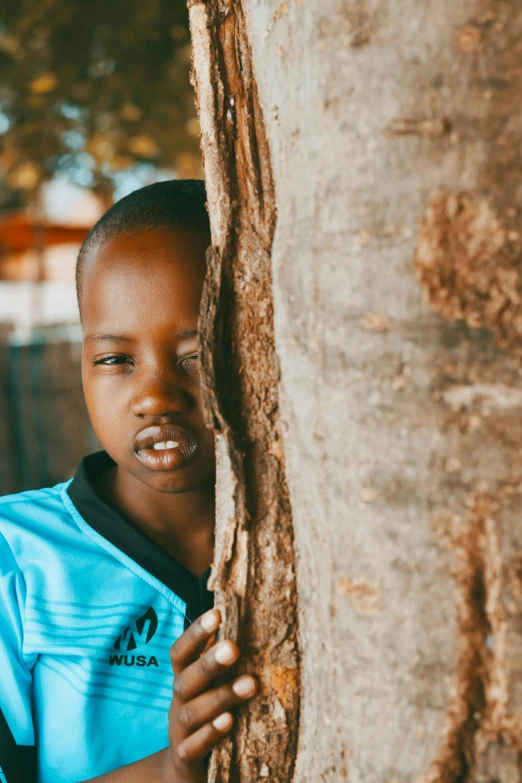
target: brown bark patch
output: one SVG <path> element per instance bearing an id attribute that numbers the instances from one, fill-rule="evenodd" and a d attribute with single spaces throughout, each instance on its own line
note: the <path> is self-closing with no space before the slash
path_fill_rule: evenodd
<path id="1" fill-rule="evenodd" d="M 455 36 L 455 44 L 460 51 L 467 54 L 474 52 L 478 47 L 482 39 L 482 35 L 481 31 L 477 26 L 471 25 L 466 25 L 458 30 Z"/>
<path id="2" fill-rule="evenodd" d="M 374 332 L 385 332 L 389 330 L 390 324 L 388 317 L 382 314 L 376 313 L 367 313 L 362 322 L 362 327 L 365 331 Z"/>
<path id="3" fill-rule="evenodd" d="M 347 577 L 342 577 L 337 584 L 336 591 L 338 595 L 345 596 L 350 598 L 357 614 L 370 617 L 377 615 L 381 609 L 381 591 L 378 583 L 362 579 L 352 580 Z"/>
<path id="4" fill-rule="evenodd" d="M 522 353 L 522 286 L 518 263 L 518 238 L 506 231 L 502 221 L 484 198 L 466 191 L 453 192 L 443 191 L 434 194 L 421 222 L 418 244 L 414 259 L 415 270 L 426 302 L 443 317 L 451 321 L 462 320 L 471 328 L 487 327 L 495 333 L 499 346 Z"/>
<path id="5" fill-rule="evenodd" d="M 337 13 L 331 9 L 329 13 L 320 18 L 317 28 L 319 38 L 330 41 L 334 40 L 338 41 L 340 46 L 349 46 L 356 49 L 363 47 L 370 43 L 372 37 L 378 26 L 378 13 L 375 9 L 371 8 L 369 2 L 347 2 L 343 4 L 341 10 Z"/>
<path id="6" fill-rule="evenodd" d="M 501 598 L 504 579 L 497 517 L 500 505 L 493 496 L 474 492 L 467 499 L 468 513 L 465 519 L 455 515 L 433 519 L 433 528 L 436 538 L 451 555 L 451 568 L 455 580 L 459 641 L 458 664 L 440 750 L 428 771 L 419 778 L 417 783 L 473 783 L 476 778 L 478 760 L 490 743 L 497 742 L 506 747 L 521 748 L 521 717 L 508 709 L 506 650 L 507 621 Z"/>
<path id="7" fill-rule="evenodd" d="M 266 684 L 277 696 L 285 711 L 291 711 L 296 691 L 298 684 L 299 673 L 297 668 L 289 668 L 267 663 L 263 671 L 266 677 Z"/>
<path id="8" fill-rule="evenodd" d="M 410 135 L 434 137 L 443 136 L 451 131 L 451 123 L 447 117 L 425 118 L 401 117 L 392 120 L 385 129 L 388 135 L 393 136 L 403 136 Z"/>

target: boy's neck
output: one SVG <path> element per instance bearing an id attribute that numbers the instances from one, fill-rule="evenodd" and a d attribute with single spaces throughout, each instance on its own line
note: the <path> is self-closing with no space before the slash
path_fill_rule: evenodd
<path id="1" fill-rule="evenodd" d="M 213 485 L 188 492 L 176 494 L 159 493 L 146 486 L 116 466 L 102 475 L 96 488 L 102 498 L 138 527 L 197 577 L 201 576 L 212 562 L 214 542 L 215 512 L 215 493 Z"/>

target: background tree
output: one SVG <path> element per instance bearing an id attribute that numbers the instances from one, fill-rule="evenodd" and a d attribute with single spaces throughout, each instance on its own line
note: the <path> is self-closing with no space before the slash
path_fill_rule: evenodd
<path id="1" fill-rule="evenodd" d="M 522 779 L 521 482 L 522 457 L 520 312 L 522 15 L 519 5 L 502 0 L 323 2 L 316 0 L 190 0 L 194 63 L 213 237 L 201 324 L 201 345 L 208 416 L 218 432 L 218 502 L 217 543 L 212 582 L 226 617 L 225 632 L 237 635 L 262 683 L 262 694 L 240 717 L 234 736 L 212 758 L 211 781 L 326 782 L 511 783 Z"/>
<path id="2" fill-rule="evenodd" d="M 100 0 L 20 0 L 7 0 L 3 3 L 0 27 L 0 206 L 25 202 L 41 182 L 61 173 L 80 185 L 92 188 L 109 199 L 125 173 L 136 172 L 136 188 L 155 169 L 176 170 L 180 176 L 199 176 L 198 126 L 188 74 L 190 58 L 187 11 L 184 3 L 165 0 L 104 2 Z"/>

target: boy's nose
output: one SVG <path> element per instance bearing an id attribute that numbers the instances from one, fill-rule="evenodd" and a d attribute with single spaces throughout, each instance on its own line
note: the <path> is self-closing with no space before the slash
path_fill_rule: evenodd
<path id="1" fill-rule="evenodd" d="M 149 380 L 137 390 L 133 398 L 131 408 L 133 414 L 138 417 L 150 416 L 155 417 L 161 417 L 173 412 L 185 413 L 189 411 L 192 405 L 192 395 L 171 377 L 158 377 Z"/>

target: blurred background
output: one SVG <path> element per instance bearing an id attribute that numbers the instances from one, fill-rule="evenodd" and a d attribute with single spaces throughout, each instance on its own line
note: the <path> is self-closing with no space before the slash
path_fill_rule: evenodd
<path id="1" fill-rule="evenodd" d="M 171 178 L 203 177 L 199 149 L 199 129 L 189 77 L 190 51 L 187 8 L 184 0 L 12 0 L 4 0 L 0 14 L 0 494 L 53 485 L 72 476 L 81 457 L 99 447 L 89 425 L 81 390 L 80 367 L 81 336 L 73 277 L 77 252 L 90 227 L 114 201 L 144 185 Z"/>

